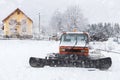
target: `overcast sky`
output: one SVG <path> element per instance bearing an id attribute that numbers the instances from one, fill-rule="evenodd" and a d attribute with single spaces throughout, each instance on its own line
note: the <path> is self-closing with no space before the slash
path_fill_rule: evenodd
<path id="1" fill-rule="evenodd" d="M 50 19 L 50 18 L 55 10 L 58 9 L 62 12 L 67 9 L 67 7 L 74 5 L 79 5 L 79 7 L 80 7 L 82 11 L 84 16 L 88 19 L 89 23 L 106 22 L 120 22 L 120 0 L 0 0 L 0 21 L 1 21 L 8 15 L 17 8 L 19 8 L 27 15 L 31 18 L 32 18 L 34 22 L 37 22 L 38 20 L 38 15 L 39 11 L 41 15 L 41 20 L 42 24 L 48 24 L 48 22 Z"/>

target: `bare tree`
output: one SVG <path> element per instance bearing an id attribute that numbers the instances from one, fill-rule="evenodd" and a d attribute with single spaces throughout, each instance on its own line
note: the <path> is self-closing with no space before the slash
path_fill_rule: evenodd
<path id="1" fill-rule="evenodd" d="M 115 23 L 114 28 L 114 32 L 115 36 L 116 36 L 120 35 L 120 25 L 117 23 Z"/>
<path id="2" fill-rule="evenodd" d="M 81 10 L 78 6 L 70 6 L 72 7 L 68 7 L 66 11 L 62 13 L 60 11 L 56 10 L 53 15 L 51 19 L 50 25 L 53 27 L 51 27 L 54 33 L 58 33 L 64 31 L 73 31 L 74 28 L 77 28 L 78 31 L 86 31 L 87 25 L 87 21 L 84 17 Z"/>
<path id="3" fill-rule="evenodd" d="M 85 31 L 87 27 L 87 21 L 84 17 L 80 8 L 78 7 L 80 6 L 70 6 L 72 7 L 68 7 L 64 14 L 64 29 L 65 27 L 68 31 L 72 31 L 74 29 L 72 28 L 77 28 L 78 31 Z"/>
<path id="4" fill-rule="evenodd" d="M 62 26 L 63 21 L 63 18 L 62 13 L 57 10 L 56 10 L 53 15 L 51 19 L 51 20 L 50 24 L 53 32 L 56 33 L 63 31 L 62 30 L 63 24 Z"/>

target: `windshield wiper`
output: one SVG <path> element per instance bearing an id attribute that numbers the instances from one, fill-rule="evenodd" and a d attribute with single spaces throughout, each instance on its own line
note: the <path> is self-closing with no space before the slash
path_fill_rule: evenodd
<path id="1" fill-rule="evenodd" d="M 77 40 L 77 36 L 75 37 L 76 41 L 74 45 L 70 50 L 74 50 L 72 49 L 77 45 L 78 41 Z"/>

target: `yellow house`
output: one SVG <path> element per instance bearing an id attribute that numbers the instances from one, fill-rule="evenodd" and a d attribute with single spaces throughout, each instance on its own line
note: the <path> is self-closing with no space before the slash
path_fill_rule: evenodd
<path id="1" fill-rule="evenodd" d="M 32 31 L 33 21 L 26 15 L 18 8 L 14 11 L 4 19 L 3 19 L 2 23 L 3 21 L 4 26 L 3 31 L 4 29 L 4 36 L 10 38 L 8 37 L 13 38 L 32 38 L 33 34 L 32 36 Z"/>

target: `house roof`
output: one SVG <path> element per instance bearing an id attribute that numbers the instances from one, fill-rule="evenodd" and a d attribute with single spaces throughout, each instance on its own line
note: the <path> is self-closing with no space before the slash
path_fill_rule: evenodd
<path id="1" fill-rule="evenodd" d="M 33 22 L 31 18 L 30 18 L 22 11 L 18 8 L 17 9 L 13 11 L 13 12 L 4 19 L 1 21 L 4 22 L 6 20 L 12 15 L 16 12 L 19 11 L 25 15 L 29 20 Z"/>

